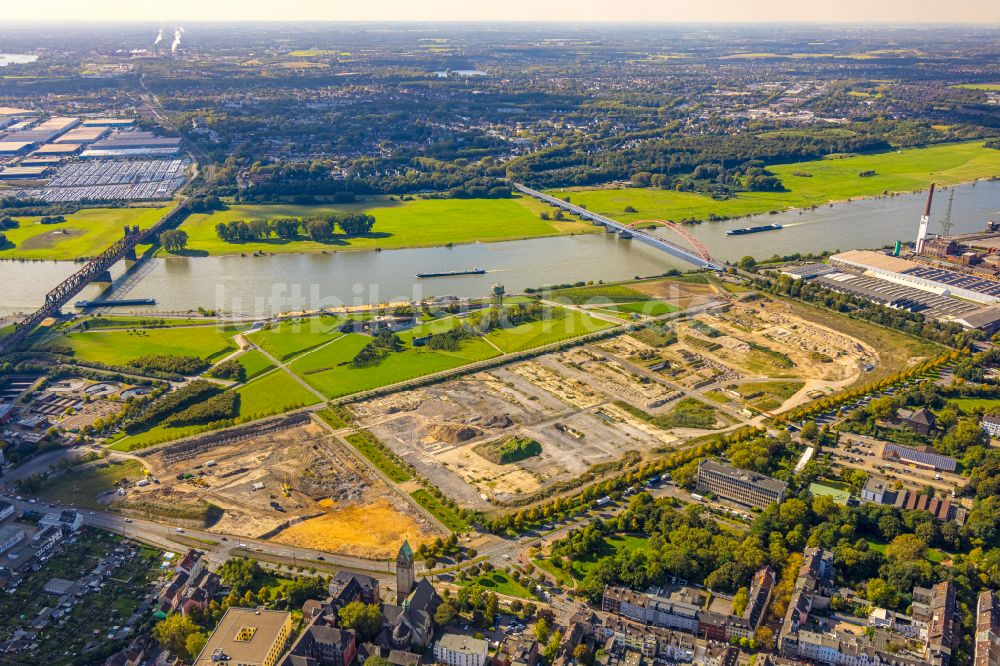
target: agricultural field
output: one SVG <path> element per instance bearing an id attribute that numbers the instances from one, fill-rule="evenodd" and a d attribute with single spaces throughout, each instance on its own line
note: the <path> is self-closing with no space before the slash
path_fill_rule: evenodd
<path id="1" fill-rule="evenodd" d="M 704 194 L 644 188 L 567 188 L 548 191 L 555 196 L 570 196 L 573 203 L 586 206 L 590 210 L 626 222 L 657 218 L 677 221 L 685 219 L 708 219 L 711 215 L 737 217 L 796 208 L 805 208 L 848 199 L 878 196 L 886 192 L 909 192 L 926 188 L 932 181 L 940 185 L 950 185 L 1000 175 L 1000 151 L 983 147 L 982 140 L 871 154 L 833 155 L 821 160 L 769 166 L 768 170 L 780 178 L 786 189 L 782 192 L 742 192 L 732 199 L 717 201 Z M 875 176 L 859 177 L 859 173 L 874 170 Z M 625 206 L 631 206 L 639 212 L 624 213 Z"/>
<path id="2" fill-rule="evenodd" d="M 387 249 L 521 239 L 577 233 L 594 233 L 592 225 L 576 221 L 543 221 L 538 214 L 549 207 L 530 198 L 513 197 L 508 199 L 419 199 L 403 201 L 380 198 L 358 204 L 308 206 L 290 205 L 232 205 L 227 210 L 191 215 L 181 226 L 189 235 L 188 252 L 214 255 L 261 252 L 276 253 Z M 304 236 L 294 240 L 273 239 L 259 241 L 228 243 L 218 238 L 215 229 L 216 224 L 239 220 L 290 217 L 304 219 L 315 216 L 363 210 L 377 218 L 372 233 L 362 237 L 335 236 L 330 242 L 315 242 Z"/>
<path id="3" fill-rule="evenodd" d="M 972 84 L 960 84 L 952 87 L 963 89 L 976 90 L 991 92 L 1000 92 L 1000 83 L 974 83 Z"/>
<path id="4" fill-rule="evenodd" d="M 69 349 L 75 358 L 84 361 L 95 361 L 112 365 L 123 365 L 139 357 L 147 355 L 184 355 L 195 356 L 207 360 L 216 360 L 236 350 L 237 346 L 233 338 L 240 328 L 231 326 L 202 325 L 191 327 L 126 329 L 122 330 L 95 330 L 83 332 L 64 333 L 48 340 L 42 345 L 42 349 Z"/>
<path id="5" fill-rule="evenodd" d="M 136 225 L 144 229 L 156 224 L 169 208 L 92 208 L 65 215 L 66 222 L 42 225 L 39 217 L 13 216 L 19 224 L 18 228 L 3 230 L 8 242 L 5 247 L 0 247 L 0 259 L 64 260 L 69 261 L 96 256 L 121 237 L 124 225 Z M 136 251 L 143 252 L 149 246 L 139 246 Z"/>

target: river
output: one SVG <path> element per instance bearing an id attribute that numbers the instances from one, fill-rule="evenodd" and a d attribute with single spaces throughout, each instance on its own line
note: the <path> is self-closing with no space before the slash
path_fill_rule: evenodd
<path id="1" fill-rule="evenodd" d="M 137 311 L 182 312 L 199 307 L 250 316 L 265 316 L 284 311 L 418 299 L 432 295 L 481 296 L 498 281 L 511 293 L 542 285 L 601 279 L 608 281 L 660 274 L 672 268 L 687 270 L 690 265 L 640 243 L 603 233 L 517 241 L 460 245 L 449 247 L 319 254 L 292 254 L 156 259 L 142 263 L 135 273 L 123 277 L 119 264 L 113 297 L 154 298 L 158 304 Z M 736 260 L 747 254 L 760 258 L 801 252 L 877 247 L 914 237 L 926 194 L 910 194 L 840 203 L 821 208 L 697 225 L 690 228 L 718 260 Z M 49 289 L 80 267 L 72 262 L 0 262 L 0 313 L 23 312 L 40 305 Z M 953 234 L 982 230 L 989 219 L 1000 219 L 1000 182 L 983 182 L 955 187 Z M 462 270 L 474 267 L 486 268 L 487 274 L 417 280 L 416 272 Z M 726 229 L 780 222 L 782 230 L 739 236 L 725 236 Z M 946 212 L 948 190 L 937 193 L 929 231 L 940 232 L 938 224 Z M 94 298 L 100 290 L 93 284 L 79 298 Z"/>

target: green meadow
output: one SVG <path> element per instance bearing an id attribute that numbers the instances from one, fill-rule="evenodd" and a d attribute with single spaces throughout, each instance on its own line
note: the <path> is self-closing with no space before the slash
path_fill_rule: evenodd
<path id="1" fill-rule="evenodd" d="M 420 199 L 401 201 L 381 197 L 368 202 L 340 205 L 232 205 L 227 210 L 191 215 L 181 226 L 189 235 L 188 252 L 214 255 L 262 252 L 274 253 L 388 249 L 532 238 L 594 231 L 591 225 L 576 221 L 545 221 L 538 214 L 550 208 L 530 198 L 514 197 L 507 199 Z M 371 234 L 359 237 L 336 236 L 328 242 L 315 242 L 304 236 L 290 240 L 274 238 L 258 241 L 228 243 L 218 238 L 214 227 L 219 223 L 241 220 L 289 217 L 303 219 L 333 213 L 360 211 L 374 215 L 376 222 Z"/>
<path id="2" fill-rule="evenodd" d="M 369 336 L 355 333 L 347 334 L 331 344 L 304 355 L 291 362 L 289 368 L 317 390 L 331 398 L 376 388 L 454 368 L 498 355 L 498 352 L 481 339 L 475 338 L 463 340 L 458 351 L 438 351 L 409 346 L 413 336 L 413 330 L 399 336 L 404 341 L 404 349 L 387 355 L 383 360 L 372 366 L 358 368 L 352 365 L 352 361 L 359 351 L 373 339 Z"/>
<path id="3" fill-rule="evenodd" d="M 101 208 L 85 209 L 66 215 L 66 222 L 42 225 L 39 217 L 13 215 L 19 226 L 2 232 L 7 238 L 7 244 L 0 247 L 0 259 L 74 260 L 96 256 L 122 236 L 124 225 L 136 225 L 142 228 L 152 227 L 169 209 L 144 207 L 140 208 Z M 146 246 L 139 246 L 138 251 L 143 251 Z"/>
<path id="4" fill-rule="evenodd" d="M 879 196 L 886 192 L 909 192 L 926 188 L 932 182 L 942 185 L 951 185 L 1000 175 L 1000 150 L 985 148 L 981 140 L 870 154 L 832 155 L 820 160 L 769 166 L 768 170 L 780 178 L 787 192 L 744 192 L 731 199 L 718 201 L 699 193 L 643 188 L 570 188 L 549 190 L 553 196 L 570 196 L 573 203 L 584 205 L 590 210 L 627 222 L 649 219 L 707 219 L 712 215 L 737 217 L 796 208 L 805 208 L 853 198 Z M 859 173 L 874 170 L 875 176 L 861 177 Z M 625 206 L 631 206 L 639 212 L 624 213 Z"/>
<path id="5" fill-rule="evenodd" d="M 336 339 L 341 335 L 338 328 L 344 320 L 338 317 L 322 315 L 317 317 L 296 318 L 282 321 L 253 332 L 247 336 L 265 351 L 282 361 L 305 351 Z"/>
<path id="6" fill-rule="evenodd" d="M 497 329 L 486 335 L 485 339 L 506 353 L 521 351 L 553 343 L 610 328 L 616 325 L 575 310 L 557 309 L 552 318 L 535 321 L 504 329 Z"/>
<path id="7" fill-rule="evenodd" d="M 250 380 L 275 367 L 262 353 L 256 350 L 251 350 L 238 356 L 236 360 L 246 370 L 246 379 Z"/>
<path id="8" fill-rule="evenodd" d="M 158 354 L 182 356 L 186 355 L 195 356 L 208 360 L 215 360 L 238 349 L 233 337 L 239 328 L 208 325 L 186 328 L 152 328 L 132 330 L 97 330 L 64 334 L 47 341 L 42 348 L 70 348 L 75 358 L 86 361 L 95 361 L 112 365 L 122 365 L 141 356 Z"/>

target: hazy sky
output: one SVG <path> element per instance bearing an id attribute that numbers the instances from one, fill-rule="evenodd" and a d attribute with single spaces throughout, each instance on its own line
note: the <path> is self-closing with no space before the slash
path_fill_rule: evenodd
<path id="1" fill-rule="evenodd" d="M 13 20 L 125 20 L 136 21 L 261 20 L 471 20 L 476 21 L 547 20 L 675 22 L 699 21 L 726 22 L 826 21 L 845 22 L 967 22 L 1000 24 L 1000 2 L 992 0 L 629 0 L 622 2 L 604 0 L 1 0 L 3 18 Z"/>

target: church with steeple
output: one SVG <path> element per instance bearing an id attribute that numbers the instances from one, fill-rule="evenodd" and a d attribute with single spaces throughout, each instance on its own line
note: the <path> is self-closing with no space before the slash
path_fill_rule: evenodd
<path id="1" fill-rule="evenodd" d="M 396 559 L 396 588 L 397 604 L 402 605 L 407 596 L 412 592 L 415 586 L 415 571 L 414 554 L 407 540 L 405 539 L 398 552 Z"/>

